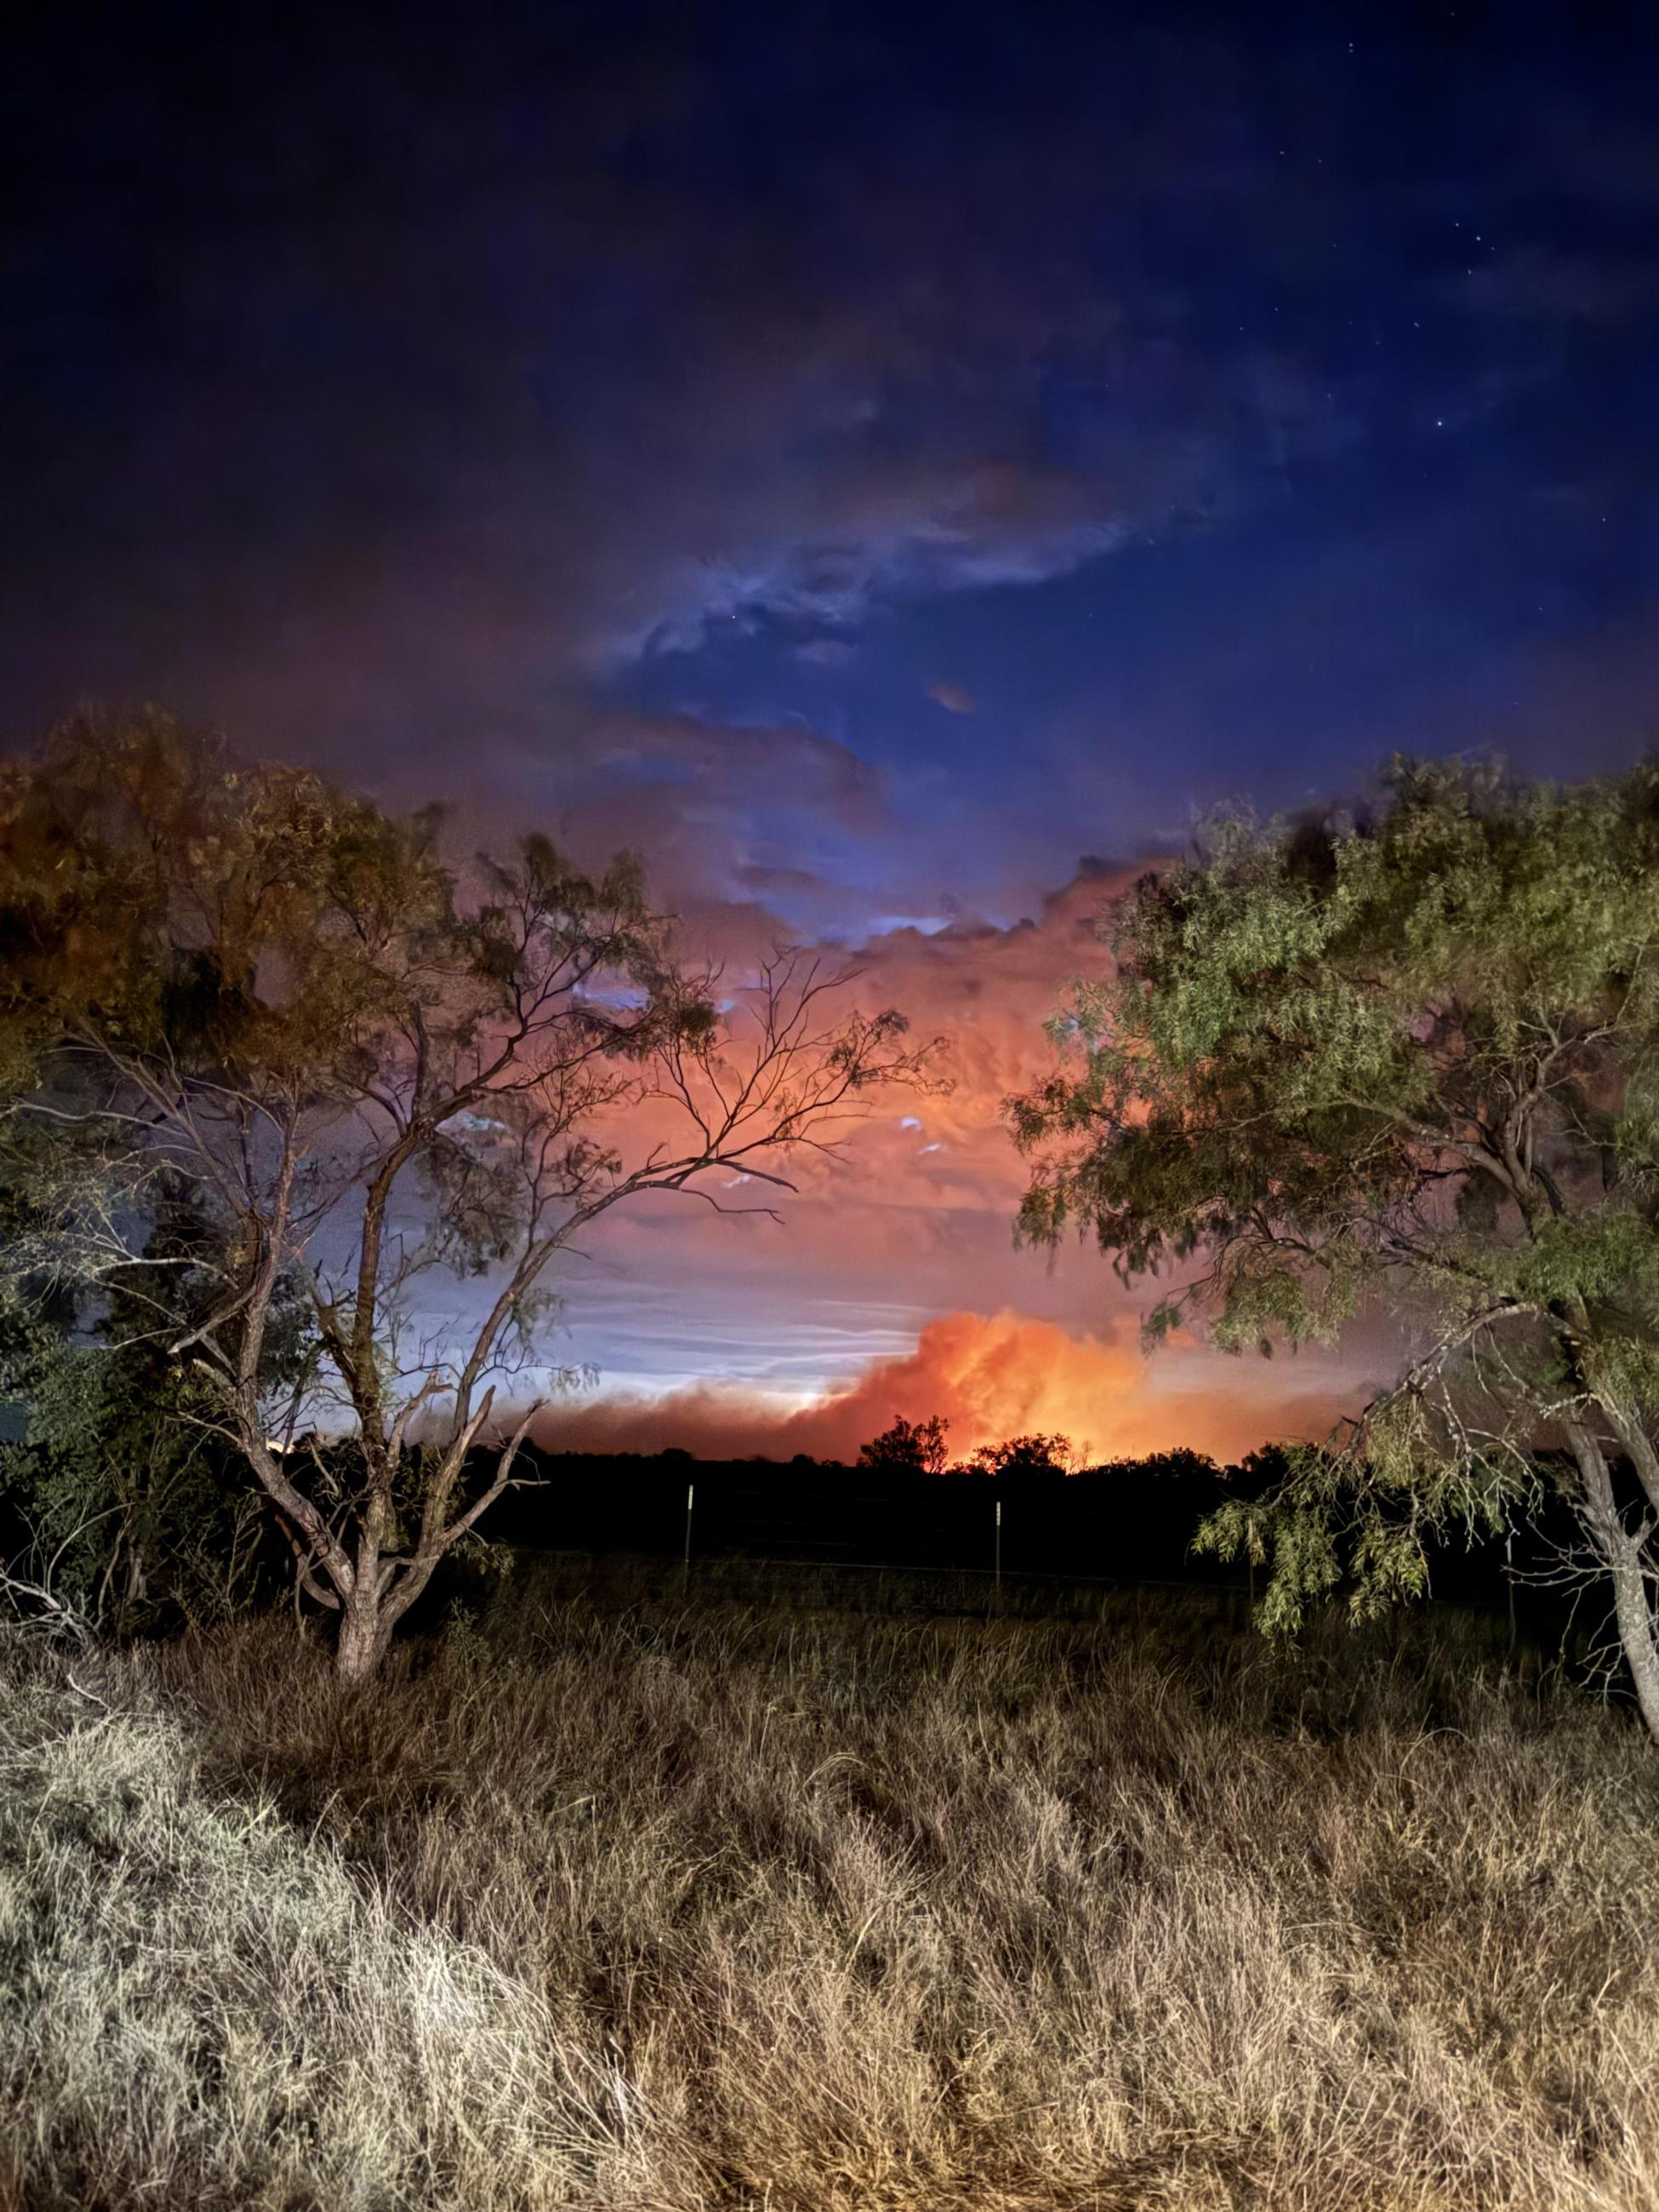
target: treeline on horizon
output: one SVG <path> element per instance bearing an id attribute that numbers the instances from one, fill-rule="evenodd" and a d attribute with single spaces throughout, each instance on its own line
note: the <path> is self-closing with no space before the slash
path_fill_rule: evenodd
<path id="1" fill-rule="evenodd" d="M 492 1511 L 489 1543 L 461 1552 L 431 1586 L 415 1625 L 437 1626 L 456 1602 L 472 1603 L 515 1563 L 571 1553 L 598 1562 L 639 1559 L 689 1567 L 690 1591 L 700 1571 L 729 1561 L 946 1578 L 990 1592 L 993 1583 L 1164 1584 L 1247 1593 L 1259 1583 L 1244 1559 L 1221 1560 L 1194 1540 L 1221 1507 L 1271 1498 L 1285 1477 L 1285 1451 L 1272 1445 L 1225 1464 L 1185 1447 L 1077 1466 L 1016 1446 L 1066 1440 L 1024 1438 L 938 1468 L 875 1455 L 852 1460 L 752 1454 L 712 1459 L 671 1444 L 654 1450 L 560 1449 L 556 1439 L 520 1448 L 519 1479 Z M 1552 1569 L 1569 1527 L 1562 1511 L 1545 1508 L 1510 1540 L 1473 1529 L 1431 1546 L 1429 1599 L 1508 1613 L 1524 1634 L 1554 1646 L 1568 1610 Z M 292 1586 L 292 1565 L 278 1530 L 251 1522 L 236 1566 L 235 1609 L 282 1602 Z M 214 1618 L 177 1577 L 163 1579 L 118 1612 L 150 1634 Z M 314 1462 L 318 1480 L 348 1485 L 356 1478 L 354 1439 L 302 1437 L 289 1449 L 292 1462 Z M 0 1537 L 15 1557 L 30 1534 L 10 1498 L 0 1494 Z M 234 1476 L 228 1457 L 222 1471 L 198 1466 L 204 1497 L 222 1497 Z M 480 1452 L 475 1480 L 483 1480 L 494 1454 Z"/>
<path id="2" fill-rule="evenodd" d="M 671 1446 L 654 1453 L 562 1452 L 550 1445 L 534 1452 L 536 1480 L 502 1502 L 496 1537 L 523 1547 L 683 1557 L 689 1530 L 691 1560 L 719 1557 L 770 1559 L 820 1565 L 988 1574 L 1066 1575 L 1100 1580 L 1243 1581 L 1242 1574 L 1192 1552 L 1194 1531 L 1229 1497 L 1260 1495 L 1277 1476 L 1277 1455 L 1259 1455 L 1226 1469 L 1197 1452 L 1181 1450 L 1074 1468 L 1033 1456 L 1008 1456 L 1000 1466 L 968 1462 L 938 1467 L 872 1457 L 851 1463 L 797 1455 L 784 1462 L 757 1455 L 713 1461 Z"/>
<path id="3" fill-rule="evenodd" d="M 509 1550 L 686 1559 L 691 1566 L 738 1559 L 924 1574 L 1138 1584 L 1168 1583 L 1249 1591 L 1253 1579 L 1246 1560 L 1224 1561 L 1194 1547 L 1196 1533 L 1224 1504 L 1270 1498 L 1285 1478 L 1285 1453 L 1271 1446 L 1226 1464 L 1185 1448 L 1073 1468 L 1013 1456 L 999 1468 L 958 1462 L 933 1470 L 912 1463 L 746 1455 L 714 1460 L 672 1445 L 655 1450 L 561 1450 L 555 1443 L 526 1449 L 527 1482 L 498 1505 L 493 1535 Z M 1552 1568 L 1566 1530 L 1565 1515 L 1548 1505 L 1509 1540 L 1478 1529 L 1447 1536 L 1431 1547 L 1430 1599 L 1510 1613 L 1523 1633 L 1554 1643 L 1564 1627 L 1567 1606 Z"/>

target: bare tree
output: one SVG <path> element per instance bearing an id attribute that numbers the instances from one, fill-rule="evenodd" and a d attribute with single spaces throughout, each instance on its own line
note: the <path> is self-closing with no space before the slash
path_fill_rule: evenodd
<path id="1" fill-rule="evenodd" d="M 21 1116 L 85 1135 L 191 1189 L 210 1231 L 192 1260 L 211 1287 L 198 1318 L 171 1342 L 210 1382 L 215 1418 L 281 1517 L 303 1594 L 337 1616 L 340 1673 L 366 1678 L 441 1561 L 514 1483 L 537 1400 L 503 1419 L 497 1397 L 532 1363 L 554 1258 L 610 1208 L 651 1191 L 692 1193 L 720 1211 L 766 1211 L 799 1155 L 831 1152 L 873 1085 L 917 1080 L 926 1055 L 907 1048 L 901 1016 L 847 1010 L 848 969 L 786 949 L 738 985 L 680 964 L 629 861 L 590 878 L 532 836 L 509 861 L 481 860 L 463 884 L 439 855 L 434 818 L 395 819 L 302 769 L 234 768 L 219 750 L 154 716 L 119 729 L 67 729 L 5 787 L 0 837 L 12 962 L 0 1033 Z M 308 1311 L 314 1352 L 285 1407 L 271 1402 L 267 1341 L 279 1298 L 298 1293 Z M 434 1270 L 477 1280 L 477 1310 L 440 1325 L 429 1293 Z M 297 1421 L 322 1407 L 353 1449 L 292 1449 Z M 131 1255 L 142 1239 L 142 1212 L 105 1209 L 100 1231 Z M 723 1194 L 740 1179 L 760 1188 L 760 1206 Z M 472 1478 L 477 1447 L 496 1448 L 486 1477 Z"/>

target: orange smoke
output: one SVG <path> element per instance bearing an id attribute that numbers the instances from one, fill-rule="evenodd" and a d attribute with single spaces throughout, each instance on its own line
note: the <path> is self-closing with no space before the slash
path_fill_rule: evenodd
<path id="1" fill-rule="evenodd" d="M 1033 1431 L 1065 1433 L 1080 1446 L 1094 1443 L 1121 1427 L 1124 1411 L 1145 1388 L 1146 1362 L 1136 1348 L 1091 1336 L 1074 1337 L 1054 1324 L 1006 1311 L 988 1319 L 964 1311 L 928 1323 L 911 1354 L 878 1362 L 850 1388 L 803 1418 L 820 1420 L 852 1448 L 888 1425 L 900 1412 L 913 1419 L 939 1412 L 950 1420 L 952 1451 L 964 1456 L 981 1445 Z"/>
<path id="2" fill-rule="evenodd" d="M 1054 1324 L 1006 1312 L 988 1317 L 964 1311 L 941 1317 L 925 1327 L 912 1353 L 874 1362 L 850 1387 L 796 1411 L 781 1411 L 739 1389 L 707 1385 L 653 1399 L 618 1395 L 558 1407 L 540 1425 L 539 1441 L 555 1449 L 649 1451 L 678 1445 L 703 1457 L 809 1455 L 846 1462 L 899 1414 L 915 1420 L 939 1413 L 950 1421 L 952 1453 L 964 1457 L 980 1445 L 1034 1431 L 1064 1433 L 1093 1461 L 1187 1447 L 1228 1460 L 1271 1440 L 1322 1435 L 1342 1409 L 1342 1399 L 1322 1389 L 1286 1398 L 1282 1370 L 1272 1382 L 1243 1362 L 1214 1362 L 1209 1382 L 1168 1389 L 1158 1358 L 1143 1355 L 1127 1322 L 1115 1336 L 1074 1335 Z"/>

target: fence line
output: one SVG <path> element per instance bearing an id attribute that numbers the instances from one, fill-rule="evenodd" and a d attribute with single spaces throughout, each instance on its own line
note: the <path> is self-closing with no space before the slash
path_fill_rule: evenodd
<path id="1" fill-rule="evenodd" d="M 892 1575 L 934 1579 L 969 1579 L 1018 1584 L 1031 1583 L 1057 1583 L 1066 1587 L 1119 1590 L 1157 1589 L 1188 1592 L 1207 1591 L 1235 1596 L 1249 1595 L 1246 1582 L 1215 1577 L 1175 1578 L 1132 1576 L 1107 1577 L 1036 1570 L 1006 1572 L 996 1567 L 963 1565 L 929 1566 L 894 1560 L 851 1560 L 778 1557 L 746 1553 L 712 1552 L 693 1559 L 688 1553 L 681 1562 L 684 1578 L 689 1581 L 697 1567 L 742 1566 L 823 1572 Z M 668 1554 L 615 1547 L 598 1551 L 583 1547 L 520 1544 L 510 1549 L 540 1557 L 584 1560 L 594 1565 L 605 1559 L 668 1562 Z"/>

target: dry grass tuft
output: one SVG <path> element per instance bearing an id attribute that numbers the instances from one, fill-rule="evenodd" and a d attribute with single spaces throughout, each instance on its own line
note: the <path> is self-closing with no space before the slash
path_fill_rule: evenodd
<path id="1" fill-rule="evenodd" d="M 1197 1603 L 1121 1599 L 1096 1623 L 921 1621 L 706 1604 L 526 1602 L 396 1662 L 386 1684 L 352 1698 L 276 1624 L 104 1664 L 95 1706 L 42 1664 L 14 1663 L 0 1759 L 0 2060 L 18 2198 L 31 2204 L 529 2208 L 963 2212 L 1489 2208 L 1634 2212 L 1659 2202 L 1659 1771 L 1626 1722 L 1506 1670 L 1433 1626 L 1274 1660 Z"/>

